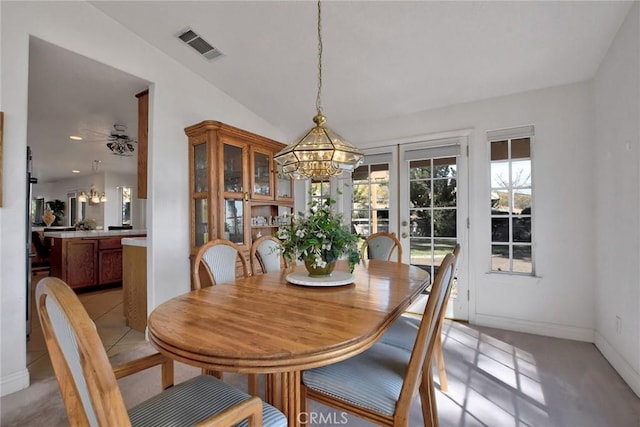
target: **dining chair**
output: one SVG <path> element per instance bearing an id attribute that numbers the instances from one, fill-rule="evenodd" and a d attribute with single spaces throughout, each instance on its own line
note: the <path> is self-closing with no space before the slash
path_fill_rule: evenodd
<path id="1" fill-rule="evenodd" d="M 445 300 L 450 290 L 453 258 L 453 254 L 447 254 L 444 259 L 434 281 L 431 296 L 427 302 L 416 337 L 415 343 L 411 351 L 384 343 L 378 342 L 364 352 L 345 360 L 329 365 L 302 372 L 301 401 L 302 411 L 306 411 L 308 398 L 364 418 L 378 425 L 397 426 L 408 426 L 410 405 L 417 390 L 420 394 L 424 426 L 438 426 L 436 399 L 431 367 L 431 358 Z"/>
<path id="2" fill-rule="evenodd" d="M 250 426 L 286 426 L 286 419 L 280 411 L 252 396 L 211 376 L 201 375 L 173 386 L 173 361 L 157 353 L 116 366 L 112 367 L 95 326 L 74 291 L 62 280 L 48 276 L 39 282 L 36 292 L 37 309 L 47 347 L 62 396 L 70 426 L 150 426 L 201 425 L 231 426 L 247 419 Z M 161 383 L 163 391 L 147 400 L 129 409 L 125 405 L 117 380 L 157 365 L 161 365 Z"/>
<path id="3" fill-rule="evenodd" d="M 194 290 L 201 289 L 200 272 L 200 267 L 204 266 L 205 270 L 212 285 L 226 283 L 235 281 L 237 268 L 237 259 L 241 264 L 243 274 L 245 278 L 249 276 L 247 265 L 241 250 L 236 244 L 230 241 L 222 239 L 215 239 L 201 246 L 198 251 L 194 259 L 192 275 L 192 286 Z M 250 395 L 257 396 L 259 392 L 259 378 L 257 374 L 248 374 L 248 390 Z M 216 377 L 222 380 L 222 372 L 204 369 L 202 372 Z"/>
<path id="4" fill-rule="evenodd" d="M 413 347 L 420 321 L 420 319 L 412 317 L 403 316 L 396 320 L 379 341 L 409 350 Z M 438 372 L 440 388 L 442 392 L 448 392 L 448 386 L 442 344 L 442 331 L 449 297 L 447 295 L 441 315 L 442 319 L 440 320 L 438 333 L 435 338 L 434 355 Z M 452 253 L 453 257 L 453 265 L 452 269 L 453 273 L 450 280 L 453 284 L 459 261 L 461 246 L 457 243 Z"/>
<path id="5" fill-rule="evenodd" d="M 282 246 L 280 240 L 271 235 L 266 235 L 259 238 L 253 242 L 250 252 L 250 261 L 251 271 L 253 275 L 260 273 L 272 272 L 281 270 L 284 265 L 286 268 L 286 263 L 282 255 Z"/>
<path id="6" fill-rule="evenodd" d="M 195 256 L 192 273 L 192 285 L 193 289 L 201 289 L 200 271 L 200 267 L 204 266 L 205 270 L 212 285 L 236 281 L 237 261 L 240 261 L 242 270 L 244 277 L 248 277 L 247 263 L 240 248 L 234 243 L 230 241 L 222 239 L 215 239 L 201 246 Z"/>
<path id="7" fill-rule="evenodd" d="M 402 246 L 395 234 L 387 232 L 378 232 L 366 237 L 361 250 L 361 256 L 363 259 L 376 259 L 390 261 L 392 255 L 395 249 L 397 256 L 397 262 L 402 262 Z M 365 252 L 368 256 L 365 258 Z"/>

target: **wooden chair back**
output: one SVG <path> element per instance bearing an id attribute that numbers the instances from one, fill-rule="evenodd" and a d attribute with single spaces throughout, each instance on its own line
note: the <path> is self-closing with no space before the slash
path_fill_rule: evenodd
<path id="1" fill-rule="evenodd" d="M 266 235 L 259 238 L 253 242 L 250 252 L 250 259 L 251 273 L 254 275 L 261 273 L 265 273 L 279 270 L 286 266 L 286 263 L 282 255 L 282 246 L 280 240 L 271 235 Z"/>
<path id="2" fill-rule="evenodd" d="M 363 259 L 378 259 L 388 261 L 390 262 L 394 249 L 397 255 L 397 262 L 402 262 L 402 247 L 400 241 L 393 233 L 385 232 L 378 232 L 367 236 L 362 246 L 361 255 Z"/>
<path id="3" fill-rule="evenodd" d="M 130 426 L 130 420 L 113 370 L 93 322 L 71 288 L 58 278 L 46 277 L 39 282 L 36 292 L 36 304 L 45 340 L 67 413 L 71 426 L 107 425 Z"/>
<path id="4" fill-rule="evenodd" d="M 200 268 L 203 266 L 212 285 L 233 281 L 236 277 L 237 261 L 239 260 L 244 278 L 248 277 L 249 273 L 247 269 L 247 264 L 240 247 L 230 241 L 222 239 L 215 239 L 201 246 L 198 251 L 194 259 L 192 274 L 192 283 L 193 289 L 199 289 L 202 287 L 200 277 Z"/>

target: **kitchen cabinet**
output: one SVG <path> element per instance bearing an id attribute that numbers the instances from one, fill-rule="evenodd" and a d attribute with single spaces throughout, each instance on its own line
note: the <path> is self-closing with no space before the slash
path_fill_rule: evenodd
<path id="1" fill-rule="evenodd" d="M 50 238 L 52 242 L 50 259 L 51 265 L 51 276 L 58 277 L 65 281 L 74 290 L 87 290 L 94 287 L 116 285 L 122 283 L 122 248 L 121 241 L 122 237 L 145 236 L 141 232 L 122 235 L 115 231 L 105 232 L 87 231 L 85 232 L 45 232 L 45 237 Z"/>
<path id="2" fill-rule="evenodd" d="M 216 121 L 204 121 L 184 129 L 189 142 L 189 154 L 190 254 L 194 256 L 200 246 L 212 239 L 220 238 L 232 241 L 241 247 L 246 256 L 254 239 L 264 234 L 273 234 L 284 217 L 291 214 L 293 207 L 293 184 L 291 179 L 280 173 L 273 158 L 285 145 L 262 136 Z"/>

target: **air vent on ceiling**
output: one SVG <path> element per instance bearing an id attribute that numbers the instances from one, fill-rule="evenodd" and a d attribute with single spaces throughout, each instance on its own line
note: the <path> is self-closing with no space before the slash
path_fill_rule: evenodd
<path id="1" fill-rule="evenodd" d="M 222 55 L 223 53 L 206 41 L 191 29 L 187 28 L 179 33 L 177 37 L 197 51 L 201 55 L 210 60 L 211 60 Z"/>

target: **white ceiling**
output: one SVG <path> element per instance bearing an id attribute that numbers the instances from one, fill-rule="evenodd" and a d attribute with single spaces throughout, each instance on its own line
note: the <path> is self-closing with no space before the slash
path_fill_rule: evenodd
<path id="1" fill-rule="evenodd" d="M 321 4 L 324 46 L 322 102 L 329 126 L 346 138 L 367 123 L 449 105 L 586 80 L 593 76 L 631 6 L 631 2 L 484 2 L 326 1 Z M 314 1 L 198 1 L 95 1 L 93 5 L 147 41 L 201 76 L 283 131 L 291 142 L 312 125 L 317 87 L 317 7 Z M 49 105 L 38 108 L 30 102 L 30 141 L 40 145 L 40 134 L 52 139 L 51 126 L 69 119 L 96 128 L 123 121 L 135 136 L 135 119 L 112 113 L 124 109 L 107 109 L 111 97 L 116 86 L 126 92 L 121 95 L 135 108 L 134 93 L 147 84 L 111 69 L 110 78 L 123 80 L 116 85 L 105 84 L 101 95 L 97 84 L 94 91 L 74 91 L 77 105 L 84 94 L 102 100 L 90 110 L 57 111 L 55 120 Z M 57 58 L 61 71 L 53 77 L 49 71 L 33 78 L 42 80 L 34 96 L 43 99 L 56 94 L 56 100 L 69 98 L 44 87 L 56 78 L 68 79 L 58 90 L 69 89 L 80 77 L 101 75 L 94 62 L 70 58 L 68 63 Z M 188 26 L 225 54 L 211 61 L 205 60 L 175 36 Z M 44 130 L 32 122 L 32 109 L 38 112 L 38 120 L 45 120 Z M 78 74 L 70 81 L 65 67 L 73 67 Z M 42 62 L 47 60 L 46 49 L 42 48 Z"/>

